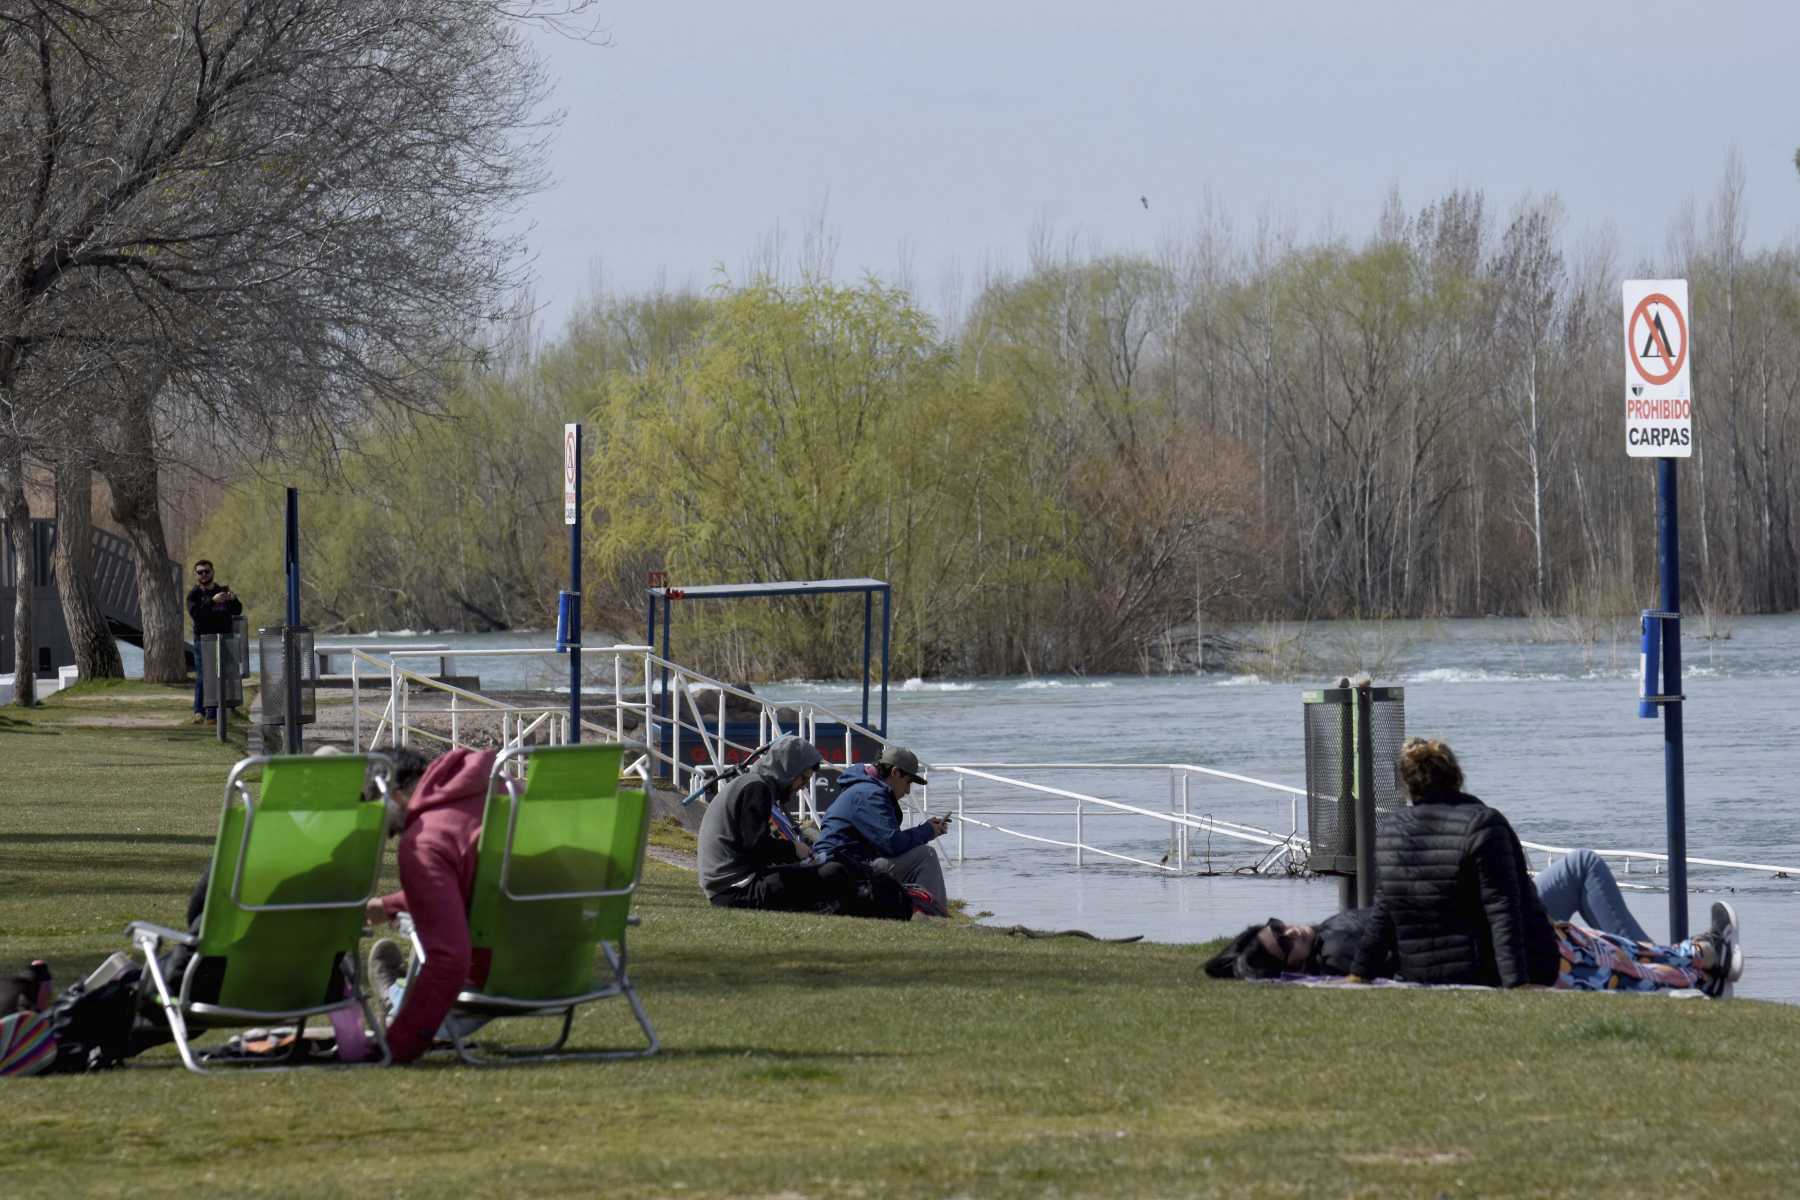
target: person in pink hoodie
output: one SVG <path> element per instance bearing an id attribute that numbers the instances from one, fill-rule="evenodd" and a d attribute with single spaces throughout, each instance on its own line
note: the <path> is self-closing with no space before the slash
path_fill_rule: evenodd
<path id="1" fill-rule="evenodd" d="M 426 955 L 418 977 L 406 989 L 399 1009 L 388 1024 L 387 1038 L 395 1064 L 413 1061 L 427 1051 L 466 982 L 481 983 L 488 964 L 473 961 L 468 915 L 489 778 L 496 756 L 494 752 L 455 748 L 430 762 L 399 815 L 398 861 L 401 890 L 371 901 L 367 915 L 372 924 L 409 912 Z M 388 991 L 399 955 L 398 947 L 387 941 L 392 953 L 384 955 L 381 942 L 372 952 L 377 985 Z"/>

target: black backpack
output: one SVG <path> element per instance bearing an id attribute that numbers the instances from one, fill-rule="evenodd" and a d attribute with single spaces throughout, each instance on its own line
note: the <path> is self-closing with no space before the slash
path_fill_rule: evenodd
<path id="1" fill-rule="evenodd" d="M 73 1073 L 107 1069 L 149 1047 L 171 1039 L 166 1031 L 159 1034 L 152 1020 L 138 1020 L 141 968 L 132 967 L 91 990 L 79 981 L 59 994 L 49 1011 L 51 1023 L 57 1042 L 56 1058 L 45 1073 Z"/>

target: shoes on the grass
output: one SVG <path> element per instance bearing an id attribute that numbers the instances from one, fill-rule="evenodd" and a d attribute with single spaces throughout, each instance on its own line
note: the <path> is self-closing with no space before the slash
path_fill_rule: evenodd
<path id="1" fill-rule="evenodd" d="M 1709 978 L 1703 989 L 1709 996 L 1724 999 L 1733 996 L 1735 982 L 1742 977 L 1744 959 L 1737 916 L 1734 907 L 1726 902 L 1720 901 L 1711 904 L 1710 929 L 1697 940 L 1710 943 L 1713 962 L 1708 972 Z"/>
<path id="2" fill-rule="evenodd" d="M 369 976 L 377 995 L 385 999 L 391 990 L 405 979 L 407 970 L 403 951 L 397 942 L 391 939 L 384 938 L 375 942 L 369 953 Z"/>
<path id="3" fill-rule="evenodd" d="M 192 715 L 191 724 L 204 724 L 208 722 L 208 718 L 202 713 L 197 712 Z"/>

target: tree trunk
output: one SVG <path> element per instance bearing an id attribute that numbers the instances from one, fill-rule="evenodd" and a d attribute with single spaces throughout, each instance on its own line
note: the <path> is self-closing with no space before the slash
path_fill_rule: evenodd
<path id="1" fill-rule="evenodd" d="M 32 627 L 32 600 L 33 568 L 30 512 L 24 488 L 23 458 L 15 454 L 11 459 L 4 481 L 5 518 L 9 540 L 17 567 L 14 614 L 14 705 L 29 706 L 35 704 L 35 651 Z"/>
<path id="2" fill-rule="evenodd" d="M 82 679 L 123 678 L 122 658 L 98 599 L 93 572 L 92 470 L 90 466 L 62 463 L 54 469 L 57 504 L 57 529 L 53 565 L 65 620 Z"/>
<path id="3" fill-rule="evenodd" d="M 130 416 L 142 428 L 133 430 L 129 440 L 137 451 L 108 456 L 101 467 L 112 495 L 111 515 L 124 529 L 134 551 L 135 574 L 143 625 L 144 677 L 148 682 L 181 684 L 187 677 L 180 575 L 168 570 L 167 540 L 159 506 L 160 476 L 149 428 L 148 409 L 135 407 Z"/>

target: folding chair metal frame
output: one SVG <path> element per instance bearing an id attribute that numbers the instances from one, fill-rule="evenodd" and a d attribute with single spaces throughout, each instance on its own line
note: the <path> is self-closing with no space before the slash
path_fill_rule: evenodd
<path id="1" fill-rule="evenodd" d="M 616 943 L 603 937 L 597 943 L 609 967 L 610 982 L 578 994 L 541 998 L 524 998 L 468 988 L 459 992 L 449 1017 L 454 1048 L 464 1063 L 483 1066 L 511 1065 L 530 1061 L 589 1061 L 652 1056 L 660 1050 L 660 1041 L 628 974 L 624 928 L 640 924 L 636 915 L 627 912 Z M 504 899 L 520 903 L 616 899 L 634 895 L 641 879 L 649 828 L 647 796 L 636 840 L 635 863 L 629 883 L 613 888 L 524 893 L 513 889 L 512 866 L 521 810 L 531 802 L 523 781 L 505 776 L 509 765 L 527 764 L 532 755 L 580 753 L 591 748 L 628 748 L 615 742 L 590 746 L 509 748 L 498 756 L 490 773 L 484 816 L 483 840 L 489 835 L 488 818 L 494 815 L 497 797 L 505 794 L 508 813 L 498 879 L 493 885 Z M 648 1043 L 641 1049 L 593 1051 L 564 1051 L 576 1010 L 582 1004 L 623 995 Z M 563 1018 L 560 1034 L 547 1045 L 527 1048 L 480 1047 L 455 1029 L 455 1017 L 546 1017 L 560 1014 Z M 409 920 L 402 927 L 412 941 L 414 953 L 407 980 L 410 988 L 424 961 L 426 952 L 415 928 Z M 487 886 L 478 863 L 475 888 Z M 616 774 L 612 784 L 615 800 L 618 789 Z M 485 1057 L 477 1051 L 484 1050 L 499 1057 Z"/>
<path id="2" fill-rule="evenodd" d="M 392 1061 L 384 1030 L 359 978 L 358 947 L 354 940 L 340 951 L 336 964 L 350 991 L 342 1000 L 273 1009 L 235 1007 L 192 1000 L 196 976 L 204 959 L 198 952 L 190 957 L 179 980 L 167 979 L 157 953 L 168 944 L 198 950 L 221 899 L 245 913 L 270 913 L 364 909 L 377 892 L 385 835 L 377 824 L 376 847 L 365 893 L 357 899 L 279 903 L 247 903 L 243 896 L 245 864 L 252 844 L 258 806 L 246 776 L 283 761 L 298 766 L 319 761 L 307 756 L 254 756 L 236 763 L 226 780 L 219 835 L 208 877 L 212 881 L 228 827 L 234 799 L 244 807 L 243 828 L 234 848 L 235 863 L 227 896 L 219 897 L 210 885 L 198 935 L 145 921 L 131 921 L 125 931 L 146 958 L 143 991 L 153 988 L 185 1066 L 196 1074 L 211 1074 L 191 1045 L 190 1022 L 197 1030 L 293 1022 L 297 1033 L 287 1054 L 273 1064 L 231 1063 L 232 1069 L 287 1070 L 300 1065 L 292 1061 L 303 1047 L 306 1019 L 351 1010 L 374 1032 L 381 1056 L 361 1063 L 309 1064 L 323 1066 L 383 1066 Z M 346 757 L 365 763 L 365 777 L 375 784 L 376 797 L 366 801 L 359 786 L 358 802 L 385 807 L 394 768 L 388 756 L 373 753 L 329 759 L 336 764 Z"/>

